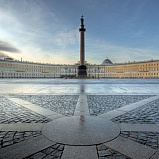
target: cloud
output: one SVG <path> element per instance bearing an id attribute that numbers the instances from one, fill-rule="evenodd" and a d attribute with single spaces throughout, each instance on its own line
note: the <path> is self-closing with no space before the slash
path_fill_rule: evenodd
<path id="1" fill-rule="evenodd" d="M 76 44 L 79 40 L 79 33 L 77 28 L 75 29 L 69 30 L 71 31 L 57 33 L 55 37 L 55 43 L 60 46 L 66 47 L 68 45 L 72 45 Z"/>
<path id="2" fill-rule="evenodd" d="M 55 26 L 56 17 L 54 13 L 49 7 L 45 1 L 41 0 L 27 1 L 28 0 L 20 1 L 7 1 L 7 4 L 5 0 L 0 1 L 0 29 L 7 32 L 10 37 L 14 37 L 16 34 L 16 40 L 18 39 L 22 40 L 25 39 L 25 43 L 29 42 L 31 41 L 36 43 L 37 39 L 42 39 L 41 36 L 48 36 L 50 32 L 48 31 L 50 28 L 54 29 L 53 26 Z M 8 39 L 8 35 L 3 38 Z"/>
<path id="3" fill-rule="evenodd" d="M 0 52 L 4 52 L 3 51 L 11 53 L 20 53 L 20 50 L 14 47 L 14 46 L 7 42 L 0 40 Z"/>
<path id="4" fill-rule="evenodd" d="M 91 62 L 95 62 L 94 59 L 96 59 L 96 62 L 100 62 L 100 63 L 107 57 L 116 63 L 120 62 L 131 61 L 140 61 L 154 59 L 159 59 L 158 52 L 159 51 L 154 48 L 134 48 L 126 46 L 119 45 L 105 41 L 106 40 L 97 39 L 99 40 L 89 40 L 88 38 L 86 45 L 87 48 L 86 51 L 87 60 Z"/>
<path id="5" fill-rule="evenodd" d="M 9 56 L 4 53 L 0 52 L 0 59 L 6 58 L 10 58 L 10 56 Z"/>
<path id="6" fill-rule="evenodd" d="M 12 31 L 15 30 L 17 31 L 21 29 L 22 27 L 23 29 L 23 26 L 21 22 L 19 21 L 18 16 L 14 10 L 5 10 L 2 8 L 0 8 L 0 14 L 1 28 L 5 27 L 5 29 L 12 30 Z M 10 27 L 11 26 L 13 27 Z"/>

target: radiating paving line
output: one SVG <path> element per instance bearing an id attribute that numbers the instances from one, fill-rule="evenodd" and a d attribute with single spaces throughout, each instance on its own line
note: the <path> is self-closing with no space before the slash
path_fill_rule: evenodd
<path id="1" fill-rule="evenodd" d="M 89 116 L 89 110 L 88 106 L 87 97 L 84 93 L 81 93 L 79 96 L 79 97 L 76 107 L 74 114 L 74 116 Z"/>
<path id="2" fill-rule="evenodd" d="M 48 118 L 52 120 L 63 117 L 65 116 L 61 114 L 55 112 L 42 107 L 35 104 L 33 104 L 27 101 L 17 98 L 8 98 L 7 96 L 8 99 L 22 106 L 35 112 Z"/>
<path id="3" fill-rule="evenodd" d="M 16 123 L 12 124 L 0 124 L 0 131 L 41 131 L 42 130 L 42 126 L 45 124 L 42 123 Z"/>
<path id="4" fill-rule="evenodd" d="M 153 155 L 152 156 L 150 159 L 159 159 L 159 150 Z"/>
<path id="5" fill-rule="evenodd" d="M 65 148 L 62 156 L 61 159 L 98 159 L 97 151 L 96 146 L 65 146 Z"/>
<path id="6" fill-rule="evenodd" d="M 21 159 L 26 157 L 48 147 L 56 143 L 53 142 L 48 140 L 44 137 L 41 135 L 42 136 L 35 137 L 31 139 L 27 140 L 24 141 L 5 148 L 0 149 L 0 159 Z"/>
<path id="7" fill-rule="evenodd" d="M 159 127 L 154 124 L 130 124 L 124 123 L 120 123 L 118 124 L 122 132 L 123 131 L 136 131 L 151 132 L 159 132 Z"/>
<path id="8" fill-rule="evenodd" d="M 115 110 L 110 111 L 106 113 L 102 114 L 97 117 L 100 117 L 105 118 L 110 120 L 116 117 L 126 113 L 127 112 L 131 111 L 132 110 L 140 107 L 146 104 L 159 98 L 159 96 L 154 96 L 149 98 L 148 98 L 138 102 L 124 106 Z"/>
<path id="9" fill-rule="evenodd" d="M 120 136 L 118 137 L 112 141 L 104 144 L 105 145 L 125 155 L 133 159 L 149 159 L 154 153 L 155 155 L 156 150 L 153 149 L 147 146 L 143 145 L 140 144 L 131 140 L 124 138 Z"/>
<path id="10" fill-rule="evenodd" d="M 17 98 L 7 98 L 10 100 L 20 105 L 22 105 L 22 106 L 27 108 L 37 113 L 47 117 L 47 116 L 58 115 L 60 114 L 55 112 L 42 107 L 35 104 L 30 103 L 30 102 Z"/>

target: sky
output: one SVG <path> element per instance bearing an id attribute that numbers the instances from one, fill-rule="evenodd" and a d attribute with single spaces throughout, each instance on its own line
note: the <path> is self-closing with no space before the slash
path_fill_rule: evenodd
<path id="1" fill-rule="evenodd" d="M 85 58 L 88 63 L 95 64 L 101 64 L 107 57 L 114 63 L 121 63 L 131 61 L 131 62 L 136 61 L 159 60 L 159 0 L 0 0 L 0 58 L 11 57 L 17 60 L 22 60 L 26 61 L 59 64 L 73 64 L 79 61 L 79 35 L 80 19 L 83 14 L 84 16 L 84 24 L 86 29 L 85 36 Z"/>

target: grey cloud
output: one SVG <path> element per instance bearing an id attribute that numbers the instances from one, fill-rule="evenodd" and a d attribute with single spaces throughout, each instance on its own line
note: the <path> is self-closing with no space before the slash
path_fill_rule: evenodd
<path id="1" fill-rule="evenodd" d="M 1 52 L 0 53 L 0 59 L 7 58 L 11 58 L 9 56 Z"/>
<path id="2" fill-rule="evenodd" d="M 20 50 L 14 47 L 14 46 L 7 42 L 0 40 L 0 52 L 4 51 L 12 53 L 20 53 Z"/>

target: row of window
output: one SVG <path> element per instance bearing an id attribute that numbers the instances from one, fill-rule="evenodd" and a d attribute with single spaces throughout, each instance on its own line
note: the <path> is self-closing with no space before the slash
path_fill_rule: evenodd
<path id="1" fill-rule="evenodd" d="M 24 76 L 29 77 L 27 76 L 32 77 L 39 77 L 37 76 L 42 77 L 46 77 L 44 76 L 48 77 L 46 76 L 50 77 L 48 76 L 53 77 L 54 76 L 59 77 L 59 74 L 31 74 L 17 73 L 0 73 L 0 77 L 23 77 Z"/>
<path id="2" fill-rule="evenodd" d="M 30 69 L 41 69 L 54 70 L 59 70 L 60 68 L 61 67 L 57 67 L 49 66 L 51 67 L 41 66 L 36 66 L 26 65 L 22 65 L 18 64 L 20 65 L 16 64 L 2 63 L 0 63 L 0 67 L 4 68 L 2 67 L 9 68 L 16 68 L 27 69 L 25 68 Z"/>
<path id="3" fill-rule="evenodd" d="M 41 72 L 42 70 L 47 71 L 57 71 L 57 72 L 63 71 L 67 72 L 65 71 L 69 71 L 73 72 L 76 71 L 77 68 L 66 68 L 68 69 L 57 67 L 48 67 L 50 68 L 46 67 L 32 66 L 28 67 L 30 66 L 24 66 L 20 65 L 16 67 L 11 66 L 13 67 L 1 67 L 0 65 L 0 70 L 19 70 L 28 71 L 28 70 L 37 72 Z M 112 66 L 106 67 L 108 66 L 104 66 L 104 68 L 98 67 L 93 68 L 88 66 L 88 69 L 87 70 L 91 72 L 108 72 L 117 71 L 115 72 L 122 71 L 136 71 L 140 70 L 139 71 L 143 70 L 148 71 L 155 70 L 159 70 L 159 67 L 151 67 L 141 68 L 137 67 L 133 68 L 135 67 L 129 67 L 131 66 L 127 67 Z"/>
<path id="4" fill-rule="evenodd" d="M 108 73 L 110 74 L 105 74 L 105 76 L 123 76 L 124 77 L 125 76 L 130 77 L 135 76 L 133 77 L 137 76 L 135 77 L 140 76 L 159 76 L 159 73 L 140 73 L 132 74 L 128 73 L 118 74 Z"/>
<path id="5" fill-rule="evenodd" d="M 97 74 L 90 74 L 89 72 L 88 76 L 91 77 L 91 76 L 94 77 L 98 77 L 96 76 L 103 77 L 156 77 L 154 76 L 159 77 L 159 73 L 140 73 L 132 74 L 128 73 L 118 74 L 114 73 L 116 74 L 112 73 L 104 74 L 103 73 Z M 34 74 L 28 73 L 30 74 L 24 73 L 4 73 L 0 72 L 0 78 L 5 77 L 61 77 L 59 76 L 64 75 L 66 74 L 60 74 L 62 75 L 58 74 Z"/>

